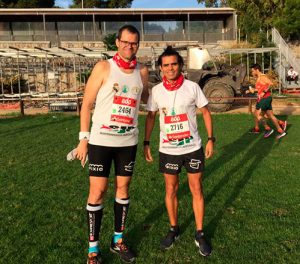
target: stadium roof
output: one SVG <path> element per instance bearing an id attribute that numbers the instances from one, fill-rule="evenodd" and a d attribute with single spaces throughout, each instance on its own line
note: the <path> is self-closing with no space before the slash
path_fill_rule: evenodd
<path id="1" fill-rule="evenodd" d="M 107 8 L 103 9 L 97 8 L 68 8 L 64 9 L 60 8 L 28 8 L 24 9 L 14 8 L 11 9 L 7 8 L 0 8 L 0 15 L 22 15 L 26 14 L 35 15 L 45 15 L 49 14 L 53 15 L 57 14 L 61 15 L 62 14 L 78 14 L 82 15 L 95 14 L 110 14 L 114 15 L 123 14 L 132 14 L 130 15 L 139 14 L 151 14 L 155 13 L 172 14 L 205 14 L 230 14 L 235 13 L 235 9 L 225 7 L 227 8 L 179 8 L 156 8 L 148 9 L 150 8 L 145 9 L 141 8 Z"/>
<path id="2" fill-rule="evenodd" d="M 152 20 L 164 20 L 168 19 L 177 20 L 185 20 L 188 15 L 190 20 L 224 20 L 236 14 L 235 9 L 231 8 L 173 8 L 162 9 L 160 8 L 151 9 L 133 8 L 115 8 L 113 9 L 109 8 L 105 9 L 93 8 L 72 8 L 64 9 L 60 8 L 32 9 L 0 9 L 0 21 L 13 21 L 19 17 L 23 17 L 23 18 L 40 20 L 46 17 L 48 22 L 53 17 L 56 21 L 58 16 L 60 16 L 59 20 L 64 18 L 70 21 L 73 19 L 77 19 L 82 16 L 86 17 L 99 16 L 103 17 L 101 20 L 103 19 L 107 21 L 115 21 L 127 19 L 130 21 L 139 21 L 143 16 L 145 21 Z"/>

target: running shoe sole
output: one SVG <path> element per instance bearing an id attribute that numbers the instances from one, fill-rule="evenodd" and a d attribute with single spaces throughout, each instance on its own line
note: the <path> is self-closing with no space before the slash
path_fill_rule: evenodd
<path id="1" fill-rule="evenodd" d="M 126 260 L 122 259 L 119 253 L 119 251 L 115 250 L 114 249 L 110 247 L 110 250 L 111 252 L 116 254 L 119 255 L 119 256 L 121 260 L 122 261 L 126 263 L 133 263 L 135 260 L 135 258 L 134 258 L 130 260 Z"/>
<path id="2" fill-rule="evenodd" d="M 276 139 L 279 139 L 285 136 L 286 136 L 287 133 L 285 132 L 282 133 L 276 136 Z"/>
<path id="3" fill-rule="evenodd" d="M 202 252 L 200 249 L 200 246 L 197 240 L 195 240 L 195 243 L 198 248 L 199 248 L 199 252 L 202 256 L 206 257 L 211 255 L 211 253 L 208 255 L 206 255 L 203 253 Z"/>
<path id="4" fill-rule="evenodd" d="M 286 131 L 287 125 L 287 121 L 284 121 L 283 126 L 282 124 L 282 128 L 285 132 Z"/>
<path id="5" fill-rule="evenodd" d="M 273 134 L 274 130 L 272 129 L 264 134 L 264 138 L 266 138 L 270 137 L 271 134 Z"/>

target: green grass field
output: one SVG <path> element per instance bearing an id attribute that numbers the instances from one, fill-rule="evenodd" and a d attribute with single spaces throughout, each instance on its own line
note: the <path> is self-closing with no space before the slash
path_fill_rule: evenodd
<path id="1" fill-rule="evenodd" d="M 189 191 L 185 173 L 182 173 L 179 191 L 179 222 L 181 230 L 181 236 L 172 249 L 166 252 L 159 251 L 159 240 L 168 230 L 168 219 L 164 204 L 164 186 L 163 177 L 158 172 L 158 128 L 154 131 L 151 144 L 155 162 L 149 165 L 144 160 L 141 146 L 139 146 L 135 171 L 131 187 L 131 203 L 127 224 L 126 239 L 138 255 L 137 263 L 282 263 L 300 263 L 300 141 L 299 137 L 300 125 L 300 116 L 281 117 L 289 120 L 288 135 L 279 142 L 275 142 L 275 134 L 265 140 L 262 135 L 250 135 L 247 131 L 253 124 L 252 118 L 249 114 L 229 115 L 213 115 L 216 139 L 215 157 L 206 161 L 206 170 L 203 183 L 206 202 L 205 231 L 215 249 L 209 258 L 204 258 L 199 255 L 194 244 L 194 222 Z M 87 250 L 86 204 L 88 185 L 87 168 L 82 169 L 78 161 L 66 162 L 66 153 L 77 145 L 80 118 L 68 115 L 51 114 L 47 115 L 8 118 L 0 120 L 0 138 L 1 150 L 0 169 L 0 263 L 85 263 Z M 100 241 L 105 263 L 120 263 L 118 257 L 109 252 L 109 245 L 113 229 L 113 176 L 110 176 L 110 186 L 106 201 Z M 143 140 L 143 131 L 145 116 L 140 116 L 140 139 Z M 202 120 L 199 115 L 200 132 L 206 140 Z"/>

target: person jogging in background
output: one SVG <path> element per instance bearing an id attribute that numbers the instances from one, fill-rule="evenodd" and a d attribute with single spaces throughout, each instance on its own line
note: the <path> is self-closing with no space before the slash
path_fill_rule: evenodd
<path id="1" fill-rule="evenodd" d="M 285 136 L 286 134 L 285 130 L 287 126 L 287 122 L 285 121 L 278 120 L 275 116 L 272 109 L 272 98 L 270 90 L 270 86 L 273 85 L 272 81 L 264 74 L 261 72 L 261 68 L 259 64 L 255 64 L 251 66 L 251 72 L 254 78 L 257 78 L 255 88 L 251 88 L 250 92 L 257 92 L 258 96 L 257 100 L 256 107 L 254 114 L 255 118 L 255 126 L 254 131 L 259 131 L 259 121 L 265 126 L 265 130 L 264 137 L 266 138 L 270 136 L 274 131 L 273 129 L 268 126 L 266 122 L 265 115 L 272 121 L 276 128 L 278 133 L 276 137 L 278 139 Z"/>
<path id="2" fill-rule="evenodd" d="M 259 122 L 255 115 L 254 117 L 255 119 L 255 126 L 249 130 L 249 133 L 254 134 L 258 134 L 262 131 L 260 131 Z M 266 138 L 270 136 L 274 131 L 274 130 L 270 133 L 271 128 L 266 121 L 263 125 L 264 127 L 264 137 Z M 283 120 L 278 119 L 278 122 L 281 128 L 285 131 L 287 127 L 288 122 L 286 121 L 288 120 L 283 121 Z M 267 121 L 268 117 L 265 113 L 264 117 Z M 254 92 L 255 91 L 251 92 L 254 93 Z"/>
<path id="3" fill-rule="evenodd" d="M 148 114 L 146 119 L 144 149 L 145 159 L 149 162 L 153 161 L 150 148 L 150 138 L 155 122 L 155 117 L 158 110 L 159 112 L 160 134 L 159 157 L 159 171 L 164 174 L 166 192 L 165 197 L 165 202 L 169 218 L 170 227 L 166 235 L 161 241 L 160 248 L 164 250 L 169 249 L 180 235 L 178 220 L 178 204 L 177 193 L 179 185 L 179 176 L 182 166 L 186 168 L 190 190 L 192 194 L 193 208 L 196 225 L 195 242 L 201 255 L 206 256 L 211 254 L 212 249 L 205 237 L 203 231 L 204 209 L 204 200 L 202 186 L 202 180 L 204 168 L 204 159 L 212 157 L 214 145 L 213 128 L 211 115 L 207 107 L 208 102 L 201 89 L 197 83 L 184 79 L 182 74 L 183 58 L 172 47 L 168 47 L 160 56 L 158 60 L 158 64 L 163 74 L 163 82 L 153 87 L 150 94 L 147 105 Z M 202 140 L 198 132 L 196 114 L 197 107 L 201 111 L 204 121 L 208 137 L 205 149 L 202 146 Z"/>
<path id="4" fill-rule="evenodd" d="M 103 204 L 108 185 L 108 179 L 112 162 L 114 162 L 115 172 L 114 230 L 111 242 L 110 250 L 118 254 L 123 261 L 130 262 L 135 261 L 135 255 L 124 242 L 123 235 L 130 202 L 129 195 L 129 187 L 134 168 L 138 139 L 138 130 L 137 123 L 138 113 L 141 97 L 143 101 L 147 103 L 148 93 L 147 85 L 148 69 L 138 63 L 135 56 L 138 50 L 140 37 L 137 29 L 130 25 L 125 25 L 119 30 L 116 42 L 118 50 L 115 56 L 111 59 L 98 62 L 95 66 L 87 83 L 85 90 L 81 112 L 79 140 L 76 157 L 84 164 L 88 153 L 90 184 L 87 205 L 87 220 L 89 237 L 88 264 L 97 264 L 102 263 L 99 241 L 99 234 L 103 212 Z M 92 119 L 92 127 L 90 132 L 90 113 L 95 102 L 95 108 Z"/>

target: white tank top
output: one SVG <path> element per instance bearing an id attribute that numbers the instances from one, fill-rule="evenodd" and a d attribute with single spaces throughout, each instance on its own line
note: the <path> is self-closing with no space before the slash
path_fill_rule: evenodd
<path id="1" fill-rule="evenodd" d="M 143 85 L 140 73 L 139 63 L 131 74 L 122 72 L 113 60 L 109 58 L 110 70 L 109 77 L 103 86 L 99 90 L 97 95 L 95 108 L 92 119 L 92 125 L 89 143 L 95 145 L 118 147 L 136 145 L 138 141 L 138 113 Z"/>

